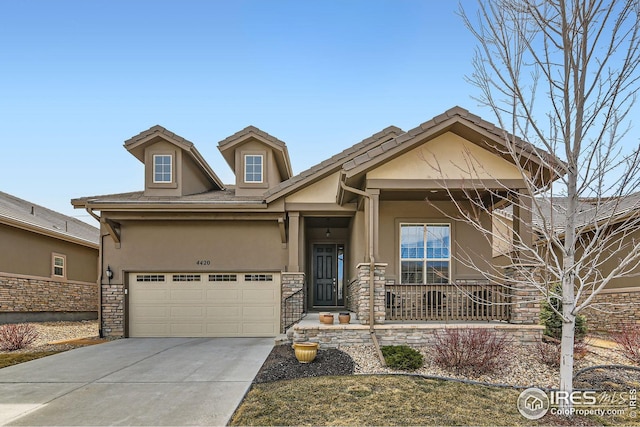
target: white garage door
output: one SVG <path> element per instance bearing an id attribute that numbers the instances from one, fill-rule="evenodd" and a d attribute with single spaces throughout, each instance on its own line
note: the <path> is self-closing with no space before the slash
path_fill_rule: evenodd
<path id="1" fill-rule="evenodd" d="M 218 274 L 202 273 L 129 273 L 129 337 L 244 337 L 275 336 L 279 334 L 280 324 L 280 276 L 276 273 L 231 273 Z"/>

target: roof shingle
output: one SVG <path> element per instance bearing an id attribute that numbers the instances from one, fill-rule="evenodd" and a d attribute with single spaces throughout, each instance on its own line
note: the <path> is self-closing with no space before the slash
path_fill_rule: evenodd
<path id="1" fill-rule="evenodd" d="M 48 233 L 62 237 L 69 237 L 85 241 L 97 247 L 99 240 L 99 229 L 75 218 L 65 215 L 44 207 L 0 191 L 0 223 L 3 219 L 14 221 L 38 228 L 42 229 Z"/>

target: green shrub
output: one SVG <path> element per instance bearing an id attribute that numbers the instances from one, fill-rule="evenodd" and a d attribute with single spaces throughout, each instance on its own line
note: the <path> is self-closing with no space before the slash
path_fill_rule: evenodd
<path id="1" fill-rule="evenodd" d="M 381 348 L 386 363 L 389 368 L 409 371 L 418 369 L 422 367 L 424 362 L 422 354 L 418 351 L 405 345 L 400 345 L 398 346 L 385 346 Z"/>
<path id="2" fill-rule="evenodd" d="M 560 340 L 562 337 L 562 317 L 554 311 L 551 307 L 553 307 L 560 312 L 562 312 L 562 303 L 560 299 L 552 298 L 550 303 L 546 301 L 542 303 L 540 316 L 541 324 L 545 327 L 544 334 L 553 338 Z M 587 327 L 586 318 L 582 315 L 576 316 L 575 331 L 575 340 L 579 341 L 583 340 L 587 332 Z M 553 291 L 560 296 L 562 289 L 561 283 L 554 286 Z"/>

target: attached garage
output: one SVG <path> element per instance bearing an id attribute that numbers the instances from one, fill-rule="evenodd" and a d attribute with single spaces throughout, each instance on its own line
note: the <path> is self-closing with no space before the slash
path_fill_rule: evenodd
<path id="1" fill-rule="evenodd" d="M 280 274 L 271 272 L 261 273 L 128 273 L 128 327 L 130 337 L 266 337 L 278 335 L 280 330 Z"/>

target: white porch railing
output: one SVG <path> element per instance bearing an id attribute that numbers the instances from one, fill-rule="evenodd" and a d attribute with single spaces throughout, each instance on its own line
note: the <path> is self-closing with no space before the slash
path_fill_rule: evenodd
<path id="1" fill-rule="evenodd" d="M 506 321 L 510 320 L 510 296 L 507 288 L 499 284 L 479 283 L 465 284 L 404 284 L 386 285 L 386 319 L 392 321 L 489 321 L 493 320 Z"/>

